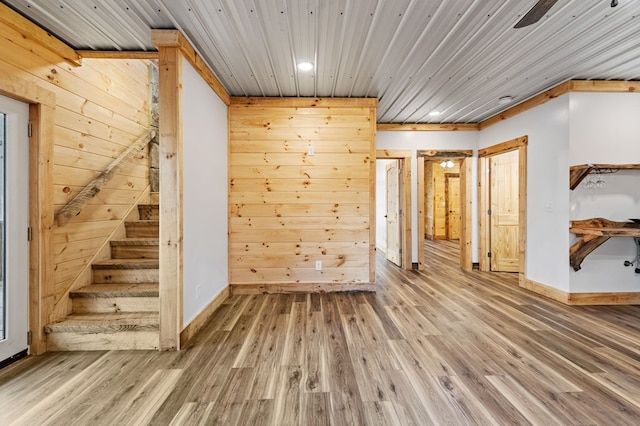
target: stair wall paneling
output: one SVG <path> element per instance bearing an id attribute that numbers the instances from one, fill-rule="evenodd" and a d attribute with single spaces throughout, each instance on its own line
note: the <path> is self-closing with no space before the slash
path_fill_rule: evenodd
<path id="1" fill-rule="evenodd" d="M 33 88 L 37 87 L 51 93 L 55 103 L 53 112 L 52 187 L 40 189 L 50 192 L 53 200 L 53 213 L 69 200 L 126 148 L 148 129 L 148 60 L 73 59 L 68 57 L 73 50 L 3 5 L 0 9 L 0 78 L 5 81 L 20 81 Z M 132 164 L 126 168 L 97 195 L 86 210 L 72 220 L 68 228 L 53 227 L 52 253 L 53 258 L 51 294 L 42 300 L 47 306 L 41 307 L 48 317 L 44 322 L 62 319 L 69 311 L 68 291 L 73 287 L 87 284 L 78 282 L 89 267 L 92 260 L 148 185 L 147 156 L 142 151 Z"/>
<path id="2" fill-rule="evenodd" d="M 374 220 L 375 164 L 375 112 L 377 101 L 372 99 L 280 99 L 232 98 L 230 109 L 229 201 L 230 281 L 233 293 L 317 291 L 372 290 L 374 278 L 373 257 L 375 238 Z"/>

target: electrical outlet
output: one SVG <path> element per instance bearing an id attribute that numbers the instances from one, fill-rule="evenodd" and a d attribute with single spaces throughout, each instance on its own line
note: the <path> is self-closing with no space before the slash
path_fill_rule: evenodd
<path id="1" fill-rule="evenodd" d="M 315 269 L 319 271 L 323 270 L 322 269 L 322 261 L 320 260 L 316 260 L 315 263 Z"/>
<path id="2" fill-rule="evenodd" d="M 309 144 L 308 146 L 308 150 L 307 154 L 310 156 L 313 156 L 315 153 L 313 145 Z"/>
<path id="3" fill-rule="evenodd" d="M 201 286 L 199 283 L 196 287 L 196 298 L 199 299 L 201 294 Z"/>

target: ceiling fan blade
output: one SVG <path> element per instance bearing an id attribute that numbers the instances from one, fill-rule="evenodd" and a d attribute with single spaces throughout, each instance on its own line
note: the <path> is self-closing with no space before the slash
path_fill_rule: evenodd
<path id="1" fill-rule="evenodd" d="M 513 28 L 522 28 L 528 26 L 537 22 L 549 11 L 558 0 L 539 0 L 521 19 Z"/>

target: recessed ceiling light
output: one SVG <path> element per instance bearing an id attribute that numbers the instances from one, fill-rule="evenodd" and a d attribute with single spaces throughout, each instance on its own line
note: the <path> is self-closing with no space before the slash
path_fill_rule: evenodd
<path id="1" fill-rule="evenodd" d="M 436 117 L 434 116 L 438 116 L 442 113 L 440 111 L 434 110 L 430 112 L 429 111 L 429 116 Z"/>
<path id="2" fill-rule="evenodd" d="M 309 71 L 313 69 L 314 67 L 312 63 L 310 62 L 301 62 L 297 64 L 297 68 L 301 71 Z"/>
<path id="3" fill-rule="evenodd" d="M 513 97 L 511 96 L 503 96 L 498 99 L 498 103 L 501 105 L 504 105 L 512 102 L 513 101 Z"/>

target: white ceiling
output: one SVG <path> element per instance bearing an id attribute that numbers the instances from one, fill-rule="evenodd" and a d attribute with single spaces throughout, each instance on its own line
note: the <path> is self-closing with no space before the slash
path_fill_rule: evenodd
<path id="1" fill-rule="evenodd" d="M 611 9 L 609 0 L 560 0 L 538 24 L 515 30 L 513 26 L 538 0 L 138 0 L 0 0 L 55 34 L 76 49 L 115 50 L 152 50 L 149 28 L 177 28 L 185 34 L 232 96 L 250 96 L 379 97 L 378 118 L 379 123 L 477 123 L 562 82 L 571 79 L 640 80 L 640 0 L 619 0 L 619 6 Z M 295 63 L 312 60 L 316 68 L 310 72 L 296 71 Z M 514 103 L 500 106 L 498 98 L 513 95 Z M 427 115 L 432 110 L 442 111 L 438 118 Z"/>

